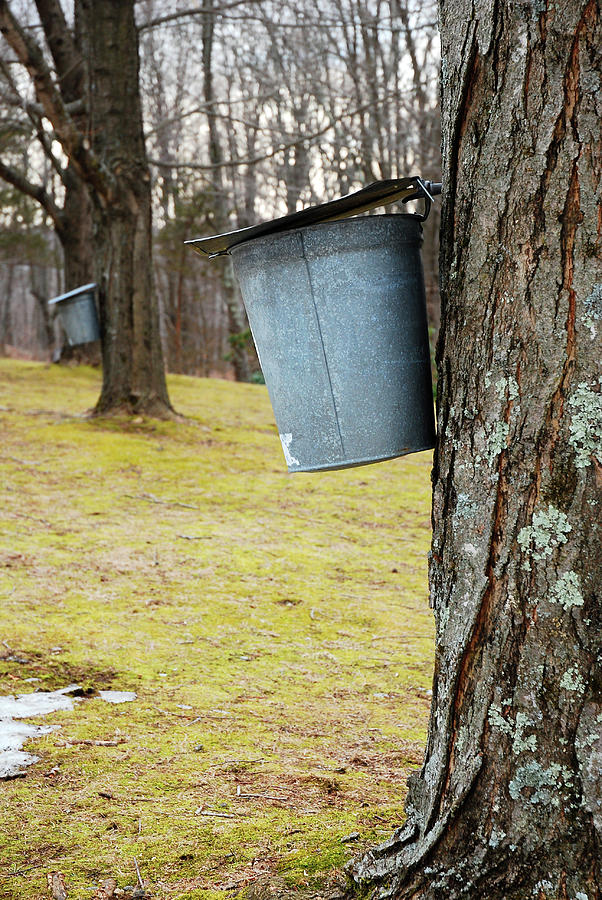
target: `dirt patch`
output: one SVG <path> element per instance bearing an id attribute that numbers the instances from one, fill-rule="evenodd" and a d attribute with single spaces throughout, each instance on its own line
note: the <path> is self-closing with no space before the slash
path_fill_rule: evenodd
<path id="1" fill-rule="evenodd" d="M 63 648 L 56 648 L 54 652 L 46 653 L 40 651 L 9 648 L 0 653 L 0 680 L 7 677 L 7 683 L 10 688 L 10 694 L 16 691 L 16 682 L 22 681 L 31 686 L 32 691 L 37 688 L 50 691 L 57 690 L 68 684 L 79 684 L 77 696 L 89 696 L 112 686 L 118 676 L 115 670 L 108 668 L 99 668 L 92 666 L 75 665 L 58 657 Z"/>
<path id="2" fill-rule="evenodd" d="M 346 883 L 341 876 L 332 877 L 318 889 L 312 888 L 291 890 L 284 880 L 276 876 L 263 876 L 254 881 L 244 895 L 245 900 L 294 900 L 333 900 L 344 900 L 346 895 L 345 890 Z"/>

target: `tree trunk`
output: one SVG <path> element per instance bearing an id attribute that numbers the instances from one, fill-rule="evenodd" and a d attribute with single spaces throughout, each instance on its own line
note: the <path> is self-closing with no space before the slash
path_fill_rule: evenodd
<path id="1" fill-rule="evenodd" d="M 94 248 L 103 352 L 103 386 L 95 411 L 100 414 L 117 411 L 163 416 L 171 414 L 165 379 L 160 340 L 158 310 L 151 283 L 151 201 L 150 178 L 145 151 L 139 90 L 139 59 L 133 0 L 80 0 L 83 34 L 89 57 L 89 98 L 92 147 L 102 165 L 111 175 L 109 191 L 93 193 Z"/>
<path id="2" fill-rule="evenodd" d="M 64 288 L 67 292 L 91 281 L 93 273 L 94 250 L 92 224 L 92 213 L 89 195 L 85 183 L 68 167 L 65 179 L 65 198 L 63 210 L 63 228 L 57 232 L 64 254 Z"/>
<path id="3" fill-rule="evenodd" d="M 207 110 L 207 119 L 209 134 L 209 160 L 216 167 L 212 187 L 208 194 L 213 205 L 215 227 L 218 232 L 226 230 L 228 223 L 228 217 L 225 209 L 226 196 L 221 168 L 223 156 L 217 123 L 213 85 L 213 52 L 216 8 L 211 0 L 205 6 L 202 28 L 203 97 Z M 231 259 L 227 258 L 222 265 L 224 295 L 228 318 L 231 359 L 237 381 L 248 382 L 251 376 L 246 334 L 248 326 L 233 273 Z"/>
<path id="4" fill-rule="evenodd" d="M 602 896 L 602 547 L 600 524 L 602 452 L 600 206 L 600 10 L 596 0 L 575 0 L 567 5 L 441 1 L 444 196 L 441 258 L 443 313 L 439 346 L 439 439 L 435 455 L 430 583 L 437 630 L 433 703 L 423 770 L 410 779 L 406 827 L 353 865 L 352 876 L 372 889 L 372 896 L 424 900 L 467 898 L 494 900 L 595 900 Z"/>
<path id="5" fill-rule="evenodd" d="M 7 266 L 7 274 L 3 292 L 0 298 L 0 355 L 5 355 L 7 346 L 12 346 L 13 342 L 12 317 L 11 307 L 14 278 L 16 263 L 10 262 Z"/>
<path id="6" fill-rule="evenodd" d="M 64 174 L 65 191 L 64 204 L 61 217 L 61 227 L 55 229 L 63 250 L 64 272 L 64 291 L 67 292 L 92 281 L 94 276 L 94 249 L 92 225 L 92 210 L 88 190 L 85 183 L 74 171 L 72 165 L 68 165 Z M 100 346 L 98 342 L 70 347 L 65 341 L 60 354 L 61 361 L 75 361 L 79 363 L 94 365 L 100 364 Z"/>

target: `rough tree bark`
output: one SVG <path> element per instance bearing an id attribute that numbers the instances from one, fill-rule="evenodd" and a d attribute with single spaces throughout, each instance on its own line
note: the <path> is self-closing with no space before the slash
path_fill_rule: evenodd
<path id="1" fill-rule="evenodd" d="M 410 779 L 406 825 L 386 843 L 352 864 L 351 875 L 374 897 L 421 900 L 468 898 L 495 900 L 596 900 L 602 896 L 602 555 L 600 507 L 602 479 L 602 397 L 600 376 L 602 312 L 600 177 L 601 173 L 600 6 L 596 0 L 575 0 L 567 4 L 441 0 L 444 184 L 441 271 L 443 314 L 439 346 L 438 443 L 435 454 L 430 585 L 436 623 L 436 654 L 432 710 L 423 768 Z"/>

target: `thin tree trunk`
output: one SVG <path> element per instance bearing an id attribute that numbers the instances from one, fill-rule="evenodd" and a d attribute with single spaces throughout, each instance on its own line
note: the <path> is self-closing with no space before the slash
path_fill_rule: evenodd
<path id="1" fill-rule="evenodd" d="M 602 394 L 600 388 L 602 308 L 599 195 L 601 170 L 599 101 L 601 32 L 599 4 L 590 0 L 558 6 L 444 1 L 441 6 L 444 185 L 441 258 L 443 311 L 439 348 L 439 438 L 435 456 L 430 584 L 437 629 L 433 702 L 425 760 L 421 772 L 410 779 L 406 827 L 354 865 L 353 878 L 372 887 L 372 896 L 421 900 L 528 900 L 598 900 L 602 895 L 602 546 L 600 520 L 602 473 Z"/>
<path id="2" fill-rule="evenodd" d="M 242 306 L 233 273 L 230 258 L 224 261 L 222 266 L 225 301 L 227 309 L 232 363 L 237 381 L 248 382 L 251 376 L 251 372 L 244 334 L 248 329 L 245 312 Z M 207 108 L 207 119 L 209 131 L 209 157 L 212 164 L 219 166 L 223 160 L 223 155 L 217 127 L 217 119 L 214 106 L 215 100 L 213 88 L 213 55 L 215 20 L 215 13 L 212 0 L 205 5 L 207 11 L 203 18 L 202 32 L 203 42 L 202 52 L 203 62 L 203 98 Z M 227 228 L 227 216 L 224 211 L 225 194 L 221 169 L 216 167 L 214 179 L 213 197 L 215 226 L 219 232 Z"/>
<path id="3" fill-rule="evenodd" d="M 7 266 L 7 274 L 3 294 L 0 305 L 0 355 L 5 353 L 7 347 L 13 344 L 11 304 L 15 270 L 15 263 L 11 262 Z"/>
<path id="4" fill-rule="evenodd" d="M 39 312 L 36 345 L 41 346 L 48 361 L 52 359 L 52 346 L 54 342 L 54 329 L 48 302 L 49 293 L 48 276 L 48 267 L 34 265 L 29 267 L 30 291 L 36 302 Z"/>

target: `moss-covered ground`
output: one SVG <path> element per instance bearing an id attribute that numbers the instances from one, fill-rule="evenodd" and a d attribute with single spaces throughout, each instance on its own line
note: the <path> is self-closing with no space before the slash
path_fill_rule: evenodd
<path id="1" fill-rule="evenodd" d="M 69 898 L 91 898 L 104 880 L 112 877 L 120 888 L 137 883 L 136 864 L 152 898 L 213 900 L 241 896 L 259 876 L 272 875 L 299 889 L 318 886 L 353 855 L 387 837 L 401 822 L 407 774 L 421 762 L 431 689 L 433 629 L 427 598 L 431 454 L 422 453 L 379 465 L 324 474 L 287 475 L 265 387 L 182 377 L 169 378 L 170 396 L 184 423 L 86 418 L 101 386 L 98 371 L 0 360 L 0 695 L 60 688 L 75 682 L 84 689 L 73 710 L 48 714 L 43 721 L 61 728 L 25 746 L 40 757 L 23 778 L 0 782 L 0 897 L 21 900 L 49 897 L 48 873 L 63 873 Z M 135 702 L 110 705 L 97 692 L 106 689 L 136 691 Z"/>

